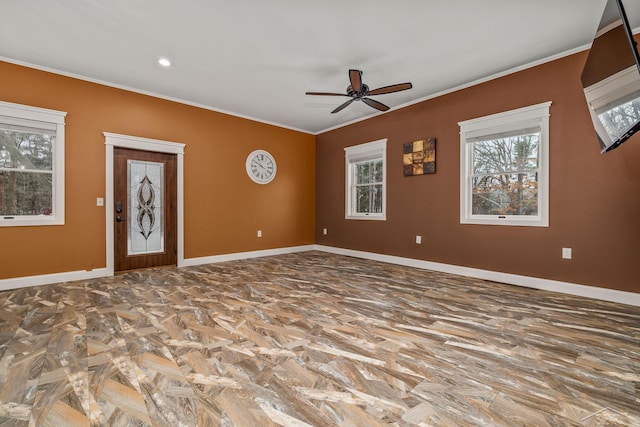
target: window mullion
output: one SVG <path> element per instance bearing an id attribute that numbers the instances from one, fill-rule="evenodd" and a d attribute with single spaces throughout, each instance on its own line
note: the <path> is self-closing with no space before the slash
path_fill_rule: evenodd
<path id="1" fill-rule="evenodd" d="M 471 173 L 471 176 L 475 178 L 476 177 L 494 176 L 501 175 L 507 175 L 524 174 L 539 173 L 539 168 L 534 168 L 532 169 L 528 169 L 514 170 L 499 172 L 489 173 L 485 173 L 477 174 Z"/>
<path id="2" fill-rule="evenodd" d="M 10 172 L 29 173 L 50 174 L 54 173 L 53 172 L 52 170 L 30 169 L 10 168 L 8 168 L 0 167 L 0 171 L 5 172 Z"/>

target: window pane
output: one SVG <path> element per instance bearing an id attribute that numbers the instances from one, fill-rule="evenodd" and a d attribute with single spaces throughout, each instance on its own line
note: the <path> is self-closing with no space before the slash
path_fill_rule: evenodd
<path id="1" fill-rule="evenodd" d="M 382 182 L 382 160 L 374 160 L 372 161 L 361 162 L 355 164 L 356 172 L 356 184 L 364 184 Z"/>
<path id="2" fill-rule="evenodd" d="M 369 162 L 365 162 L 363 163 L 358 163 L 355 165 L 356 169 L 356 184 L 368 183 L 370 179 L 370 177 Z"/>
<path id="3" fill-rule="evenodd" d="M 32 215 L 52 215 L 52 173 L 37 173 L 5 171 L 0 171 L 0 216 L 7 216 Z"/>
<path id="4" fill-rule="evenodd" d="M 529 134 L 478 142 L 473 143 L 473 174 L 483 174 L 522 171 L 536 169 L 538 166 L 538 153 L 540 133 Z"/>
<path id="5" fill-rule="evenodd" d="M 382 185 L 367 185 L 365 186 L 358 186 L 354 188 L 355 192 L 355 199 L 356 213 L 382 213 Z"/>
<path id="6" fill-rule="evenodd" d="M 28 170 L 42 170 L 51 171 L 53 159 L 52 150 L 55 137 L 47 133 L 27 132 L 21 132 L 10 130 L 0 130 L 0 168 Z"/>
<path id="7" fill-rule="evenodd" d="M 538 215 L 538 186 L 537 173 L 521 174 L 511 174 L 493 175 L 473 178 L 472 215 Z"/>
<path id="8" fill-rule="evenodd" d="M 372 182 L 378 183 L 382 182 L 383 178 L 382 177 L 383 173 L 382 172 L 382 160 L 377 160 L 379 161 L 372 162 L 373 172 L 373 180 Z"/>

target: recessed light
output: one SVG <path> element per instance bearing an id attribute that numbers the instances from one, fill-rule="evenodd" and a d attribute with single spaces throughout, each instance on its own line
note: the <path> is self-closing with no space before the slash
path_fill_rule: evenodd
<path id="1" fill-rule="evenodd" d="M 170 60 L 166 58 L 159 58 L 158 61 L 159 64 L 164 67 L 169 67 L 171 64 Z"/>

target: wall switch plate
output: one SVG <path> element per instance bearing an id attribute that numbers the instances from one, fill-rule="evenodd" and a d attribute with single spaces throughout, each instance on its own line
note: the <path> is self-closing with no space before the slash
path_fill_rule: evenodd
<path id="1" fill-rule="evenodd" d="M 562 248 L 562 258 L 565 259 L 572 259 L 572 248 Z"/>
<path id="2" fill-rule="evenodd" d="M 262 237 L 262 230 L 258 230 L 257 233 L 257 237 Z"/>
<path id="3" fill-rule="evenodd" d="M 96 199 L 96 206 L 104 206 L 104 198 L 99 197 L 99 198 Z"/>
<path id="4" fill-rule="evenodd" d="M 421 244 L 422 238 L 420 235 L 417 235 L 415 240 L 416 244 Z"/>
<path id="5" fill-rule="evenodd" d="M 327 228 L 323 228 L 323 235 L 327 235 L 328 233 L 328 232 Z"/>

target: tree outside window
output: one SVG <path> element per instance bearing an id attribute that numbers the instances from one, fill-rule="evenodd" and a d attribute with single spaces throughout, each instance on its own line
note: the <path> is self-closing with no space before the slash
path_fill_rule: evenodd
<path id="1" fill-rule="evenodd" d="M 354 165 L 355 173 L 355 184 L 353 188 L 356 208 L 357 213 L 382 213 L 382 187 L 383 173 L 382 160 L 360 162 Z"/>
<path id="2" fill-rule="evenodd" d="M 49 132 L 35 131 L 16 131 L 0 129 L 0 216 L 52 215 L 53 161 L 53 146 L 55 142 L 55 136 Z"/>
<path id="3" fill-rule="evenodd" d="M 474 143 L 473 151 L 472 198 L 472 214 L 477 215 L 538 215 L 538 160 L 540 133 L 533 134 L 513 136 Z"/>

